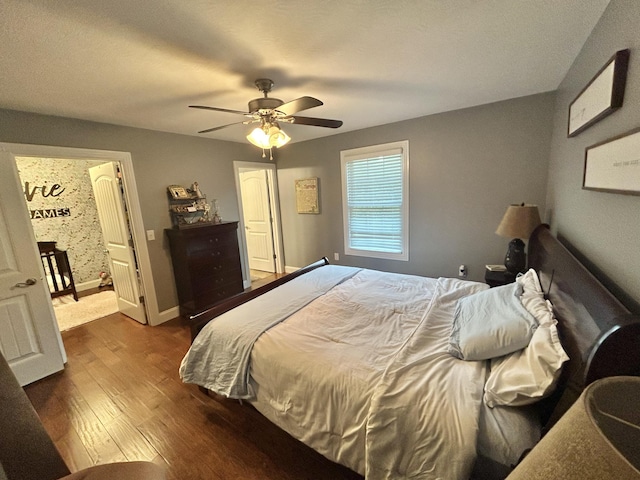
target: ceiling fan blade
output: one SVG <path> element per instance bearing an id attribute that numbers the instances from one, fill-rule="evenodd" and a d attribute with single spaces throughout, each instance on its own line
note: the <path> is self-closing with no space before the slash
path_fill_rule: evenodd
<path id="1" fill-rule="evenodd" d="M 324 105 L 321 101 L 312 97 L 304 96 L 299 98 L 283 104 L 274 109 L 287 115 L 291 115 L 297 112 L 319 106 Z"/>
<path id="2" fill-rule="evenodd" d="M 203 109 L 208 110 L 218 111 L 222 112 L 238 114 L 247 115 L 252 115 L 248 112 L 246 112 L 240 111 L 227 109 L 215 107 L 206 106 L 194 105 L 190 105 L 189 108 Z"/>
<path id="3" fill-rule="evenodd" d="M 239 124 L 243 124 L 246 122 L 235 122 L 235 123 L 224 125 L 207 129 L 203 130 L 198 132 L 199 134 L 212 132 L 215 131 L 231 126 Z"/>
<path id="4" fill-rule="evenodd" d="M 332 128 L 338 128 L 343 125 L 343 122 L 339 120 L 326 119 L 320 118 L 305 117 L 297 116 L 291 116 L 294 120 L 294 124 L 306 125 L 323 127 Z"/>

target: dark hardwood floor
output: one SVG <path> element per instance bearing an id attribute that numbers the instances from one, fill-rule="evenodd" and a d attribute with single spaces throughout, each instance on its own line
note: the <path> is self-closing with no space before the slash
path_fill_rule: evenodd
<path id="1" fill-rule="evenodd" d="M 247 404 L 205 396 L 196 386 L 183 384 L 178 375 L 179 364 L 189 345 L 188 328 L 177 319 L 156 327 L 143 326 L 121 314 L 114 314 L 62 333 L 69 361 L 64 371 L 28 386 L 25 389 L 46 428 L 71 470 L 75 471 L 96 464 L 118 461 L 147 460 L 166 465 L 169 479 L 191 480 L 204 479 L 316 480 L 363 479 L 359 475 L 326 459 L 273 425 Z"/>

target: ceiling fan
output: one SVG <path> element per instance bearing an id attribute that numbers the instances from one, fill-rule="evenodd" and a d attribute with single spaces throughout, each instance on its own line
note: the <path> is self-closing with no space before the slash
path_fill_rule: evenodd
<path id="1" fill-rule="evenodd" d="M 301 111 L 323 105 L 321 101 L 312 97 L 304 96 L 286 103 L 279 99 L 267 97 L 274 84 L 271 79 L 261 78 L 254 81 L 258 90 L 264 94 L 264 98 L 256 98 L 248 102 L 249 112 L 199 105 L 192 105 L 188 107 L 193 108 L 217 111 L 243 115 L 248 118 L 242 121 L 211 128 L 200 131 L 197 133 L 208 133 L 238 124 L 250 124 L 257 123 L 261 124 L 246 138 L 253 144 L 264 149 L 269 149 L 282 146 L 290 140 L 289 136 L 280 129 L 279 122 L 330 128 L 339 128 L 344 122 L 337 120 L 298 116 L 293 114 Z"/>

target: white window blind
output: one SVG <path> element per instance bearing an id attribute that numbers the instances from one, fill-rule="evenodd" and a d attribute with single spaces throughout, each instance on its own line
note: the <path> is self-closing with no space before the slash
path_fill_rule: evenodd
<path id="1" fill-rule="evenodd" d="M 406 176 L 408 155 L 406 141 L 399 144 L 390 144 L 342 152 L 344 208 L 345 224 L 345 253 L 347 254 L 407 260 L 407 231 Z"/>

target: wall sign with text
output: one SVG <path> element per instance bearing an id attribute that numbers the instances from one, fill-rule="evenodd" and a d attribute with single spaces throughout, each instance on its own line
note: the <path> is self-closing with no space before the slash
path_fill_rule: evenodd
<path id="1" fill-rule="evenodd" d="M 618 51 L 600 70 L 570 105 L 568 123 L 568 137 L 573 137 L 621 107 L 623 103 L 629 58 L 629 49 Z"/>
<path id="2" fill-rule="evenodd" d="M 620 193 L 632 195 L 640 195 L 640 128 L 586 148 L 583 184 L 583 189 L 615 193 Z"/>
<path id="3" fill-rule="evenodd" d="M 319 214 L 318 183 L 318 177 L 296 180 L 295 181 L 295 188 L 297 213 L 308 214 Z"/>
<path id="4" fill-rule="evenodd" d="M 24 193 L 28 203 L 32 202 L 36 197 L 49 198 L 55 198 L 60 196 L 66 190 L 59 184 L 55 182 L 52 186 L 42 185 L 37 185 L 31 186 L 29 181 L 24 181 Z M 30 215 L 31 219 L 46 219 L 71 216 L 71 210 L 67 207 L 61 207 L 59 208 L 52 208 L 30 209 Z"/>

